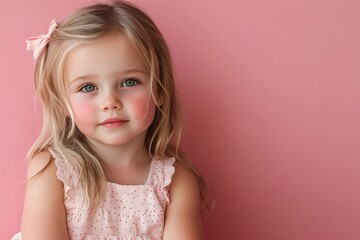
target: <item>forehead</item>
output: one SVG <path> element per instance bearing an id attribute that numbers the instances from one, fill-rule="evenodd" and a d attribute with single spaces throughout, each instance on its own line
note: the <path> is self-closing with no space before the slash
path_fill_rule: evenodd
<path id="1" fill-rule="evenodd" d="M 113 33 L 90 43 L 83 44 L 71 51 L 66 58 L 64 68 L 64 75 L 66 80 L 70 81 L 80 76 L 92 74 L 101 76 L 105 75 L 114 74 L 118 72 L 137 69 L 148 73 L 148 71 L 144 62 L 138 51 L 128 39 L 123 35 L 119 33 Z"/>

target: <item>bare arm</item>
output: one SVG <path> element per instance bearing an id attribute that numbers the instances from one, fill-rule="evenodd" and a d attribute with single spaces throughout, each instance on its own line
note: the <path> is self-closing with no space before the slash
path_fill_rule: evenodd
<path id="1" fill-rule="evenodd" d="M 26 186 L 25 200 L 22 219 L 21 233 L 24 240 L 46 240 L 50 239 L 55 240 L 69 240 L 66 224 L 66 213 L 64 205 L 64 190 L 62 182 L 56 176 L 57 167 L 49 152 L 41 152 L 30 161 L 27 173 L 28 180 L 38 173 L 41 169 L 45 168 L 39 175 L 29 181 Z"/>
<path id="2" fill-rule="evenodd" d="M 164 234 L 163 237 L 164 240 L 199 240 L 203 239 L 200 211 L 201 205 L 199 188 L 197 180 L 194 174 L 189 170 L 177 163 L 176 162 L 175 167 L 176 170 L 172 180 L 170 192 L 170 203 L 166 210 Z"/>

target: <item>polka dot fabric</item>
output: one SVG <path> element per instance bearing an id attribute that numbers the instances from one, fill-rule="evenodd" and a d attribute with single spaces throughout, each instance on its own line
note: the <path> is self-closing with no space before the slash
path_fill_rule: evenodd
<path id="1" fill-rule="evenodd" d="M 175 159 L 173 158 L 166 160 L 152 160 L 149 175 L 147 181 L 144 185 L 121 185 L 108 182 L 105 197 L 95 206 L 91 209 L 87 210 L 82 207 L 82 201 L 84 197 L 82 190 L 78 184 L 78 176 L 73 168 L 60 156 L 52 151 L 58 169 L 57 174 L 58 178 L 64 183 L 65 197 L 65 205 L 67 213 L 67 226 L 70 239 L 75 240 L 85 239 L 132 240 L 149 240 L 162 239 L 164 224 L 164 219 L 166 207 L 170 203 L 168 189 L 175 170 L 173 166 Z"/>

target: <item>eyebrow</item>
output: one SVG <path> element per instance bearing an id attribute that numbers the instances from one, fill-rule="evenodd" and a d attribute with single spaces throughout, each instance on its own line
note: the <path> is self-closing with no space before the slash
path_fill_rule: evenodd
<path id="1" fill-rule="evenodd" d="M 127 69 L 129 70 L 125 70 L 121 71 L 126 74 L 128 74 L 138 72 L 145 74 L 148 73 L 140 69 Z"/>
<path id="2" fill-rule="evenodd" d="M 95 78 L 97 76 L 94 74 L 87 74 L 89 75 L 85 75 L 77 77 L 69 82 L 69 84 L 70 84 L 74 83 L 80 80 L 87 80 Z"/>
<path id="3" fill-rule="evenodd" d="M 77 81 L 82 80 L 88 80 L 96 78 L 98 76 L 95 74 L 89 74 L 85 75 L 77 77 L 69 82 L 69 84 L 71 84 Z M 121 73 L 121 74 L 125 75 L 133 73 L 139 73 L 146 74 L 148 73 L 144 71 L 139 69 L 129 69 L 117 72 L 115 73 L 117 74 Z"/>

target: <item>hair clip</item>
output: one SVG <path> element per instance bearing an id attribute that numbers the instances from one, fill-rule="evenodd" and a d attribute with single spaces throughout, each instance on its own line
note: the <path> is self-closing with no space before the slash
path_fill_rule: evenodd
<path id="1" fill-rule="evenodd" d="M 50 24 L 49 29 L 47 34 L 43 34 L 39 36 L 35 37 L 32 37 L 26 40 L 27 46 L 26 50 L 27 49 L 29 51 L 33 51 L 34 60 L 36 60 L 48 43 L 50 39 L 51 35 L 54 31 L 58 25 L 55 20 L 52 20 Z"/>

